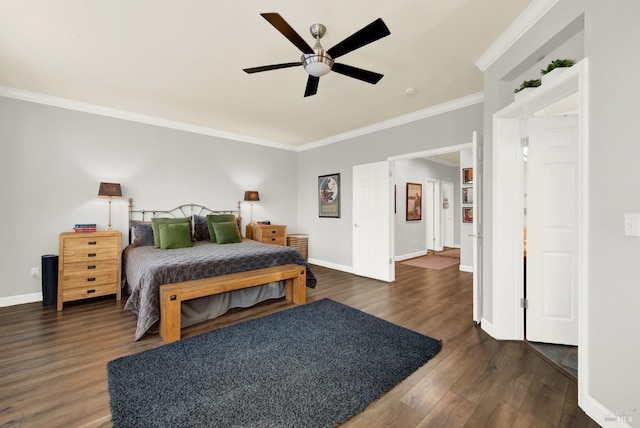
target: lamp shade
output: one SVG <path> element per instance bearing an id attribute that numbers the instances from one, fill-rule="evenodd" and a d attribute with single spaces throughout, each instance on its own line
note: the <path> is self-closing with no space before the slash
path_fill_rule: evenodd
<path id="1" fill-rule="evenodd" d="M 251 202 L 255 201 L 259 201 L 259 195 L 258 191 L 246 191 L 244 197 L 244 201 L 251 201 Z"/>
<path id="2" fill-rule="evenodd" d="M 121 191 L 121 187 L 119 183 L 113 183 L 101 182 L 99 188 L 99 192 L 98 197 L 121 197 L 122 195 Z"/>

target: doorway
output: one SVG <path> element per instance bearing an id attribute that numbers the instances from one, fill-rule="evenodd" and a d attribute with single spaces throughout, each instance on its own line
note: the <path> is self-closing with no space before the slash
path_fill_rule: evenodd
<path id="1" fill-rule="evenodd" d="M 441 199 L 440 194 L 440 180 L 426 178 L 425 193 L 425 218 L 426 240 L 426 245 L 427 253 L 429 250 L 436 251 L 443 251 L 441 236 L 442 225 L 441 222 L 441 214 L 440 203 Z"/>
<path id="2" fill-rule="evenodd" d="M 588 60 L 584 59 L 553 80 L 545 84 L 519 101 L 513 103 L 494 115 L 493 165 L 492 260 L 491 285 L 489 302 L 485 301 L 485 306 L 490 308 L 490 320 L 482 323 L 483 328 L 494 338 L 505 340 L 525 340 L 524 290 L 525 266 L 523 254 L 524 206 L 524 167 L 522 138 L 526 137 L 526 120 L 538 112 L 573 94 L 578 94 L 578 120 L 577 187 L 573 190 L 577 200 L 577 253 L 575 257 L 575 273 L 577 280 L 578 360 L 580 368 L 578 375 L 578 394 L 581 401 L 587 394 L 582 373 L 588 373 L 588 296 L 586 292 L 588 288 L 588 181 Z"/>
<path id="3" fill-rule="evenodd" d="M 442 227 L 443 231 L 442 238 L 442 246 L 452 248 L 455 244 L 454 221 L 455 204 L 454 191 L 454 183 L 446 181 L 441 181 L 442 189 Z"/>

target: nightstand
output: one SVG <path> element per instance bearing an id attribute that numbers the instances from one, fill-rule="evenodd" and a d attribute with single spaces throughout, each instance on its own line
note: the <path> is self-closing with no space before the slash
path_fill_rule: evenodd
<path id="1" fill-rule="evenodd" d="M 58 297 L 57 302 L 57 310 L 62 311 L 64 302 L 79 300 L 100 296 L 115 294 L 117 300 L 121 300 L 121 244 L 122 236 L 119 231 L 103 231 L 87 233 L 67 232 L 60 234 L 59 239 Z"/>
<path id="2" fill-rule="evenodd" d="M 286 225 L 274 225 L 252 224 L 248 224 L 246 230 L 247 238 L 266 243 L 285 246 L 286 244 Z"/>

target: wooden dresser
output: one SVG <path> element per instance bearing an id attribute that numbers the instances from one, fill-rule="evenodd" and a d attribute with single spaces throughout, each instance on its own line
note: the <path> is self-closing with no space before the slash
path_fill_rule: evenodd
<path id="1" fill-rule="evenodd" d="M 251 224 L 246 225 L 246 237 L 258 241 L 271 244 L 286 246 L 286 225 L 273 225 Z"/>
<path id="2" fill-rule="evenodd" d="M 104 231 L 102 232 L 82 233 L 70 232 L 60 233 L 59 240 L 58 297 L 57 302 L 57 310 L 61 311 L 65 302 L 112 294 L 116 295 L 117 300 L 121 300 L 121 257 L 122 249 L 121 244 L 122 236 L 119 231 Z"/>

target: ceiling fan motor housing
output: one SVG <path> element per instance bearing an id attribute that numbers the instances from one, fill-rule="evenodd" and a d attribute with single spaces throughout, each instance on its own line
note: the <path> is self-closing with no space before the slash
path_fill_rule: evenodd
<path id="1" fill-rule="evenodd" d="M 327 54 L 326 54 L 324 49 L 314 49 L 315 53 L 313 54 L 302 54 L 301 59 L 304 68 L 307 73 L 313 76 L 318 77 L 325 75 L 330 71 L 333 66 L 334 62 L 332 58 Z"/>
<path id="2" fill-rule="evenodd" d="M 314 54 L 302 54 L 301 61 L 306 72 L 315 77 L 319 77 L 327 74 L 333 66 L 334 62 L 330 55 L 327 54 L 324 48 L 320 45 L 320 40 L 326 32 L 326 27 L 322 24 L 312 24 L 309 30 L 312 35 L 316 40 L 316 43 L 313 50 Z"/>

